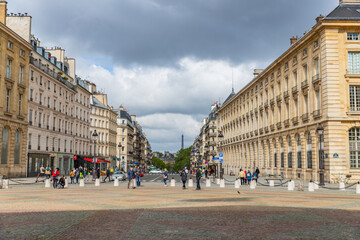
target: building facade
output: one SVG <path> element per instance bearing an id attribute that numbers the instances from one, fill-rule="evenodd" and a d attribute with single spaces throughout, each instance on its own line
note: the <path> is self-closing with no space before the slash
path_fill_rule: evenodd
<path id="1" fill-rule="evenodd" d="M 334 182 L 340 175 L 351 175 L 353 181 L 359 181 L 360 169 L 359 139 L 360 129 L 360 109 L 358 99 L 360 100 L 360 42 L 359 37 L 360 13 L 354 10 L 360 8 L 360 2 L 348 1 L 343 0 L 335 10 L 325 17 L 321 16 L 316 19 L 316 24 L 309 32 L 299 39 L 293 37 L 291 47 L 262 72 L 257 74 L 253 80 L 217 110 L 217 124 L 224 137 L 220 144 L 220 151 L 224 153 L 224 165 L 225 173 L 238 172 L 240 168 L 253 171 L 258 166 L 261 173 L 276 174 L 283 173 L 286 178 L 313 180 L 319 181 L 319 174 L 323 169 L 326 181 Z M 324 129 L 324 135 L 321 141 L 317 132 L 320 123 Z M 324 147 L 324 155 L 319 155 L 320 145 Z M 324 165 L 322 165 L 320 156 L 324 156 Z"/>

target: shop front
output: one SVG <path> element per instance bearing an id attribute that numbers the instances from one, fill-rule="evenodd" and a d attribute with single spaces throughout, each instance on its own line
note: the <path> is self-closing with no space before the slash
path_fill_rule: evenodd
<path id="1" fill-rule="evenodd" d="M 57 154 L 57 167 L 59 168 L 60 174 L 61 175 L 69 175 L 69 174 L 74 167 L 74 165 L 73 156 L 66 154 Z"/>
<path id="2" fill-rule="evenodd" d="M 40 171 L 40 167 L 42 166 L 45 168 L 48 166 L 52 167 L 54 164 L 54 160 L 51 161 L 50 154 L 33 153 L 29 153 L 28 156 L 28 163 L 27 176 L 29 177 L 33 177 L 37 176 Z"/>

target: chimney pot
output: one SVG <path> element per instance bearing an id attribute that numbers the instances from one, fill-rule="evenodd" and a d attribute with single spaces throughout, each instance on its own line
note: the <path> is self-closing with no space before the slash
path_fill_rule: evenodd
<path id="1" fill-rule="evenodd" d="M 296 43 L 298 39 L 298 37 L 294 37 L 294 35 L 291 39 L 290 37 L 290 44 L 292 45 Z"/>

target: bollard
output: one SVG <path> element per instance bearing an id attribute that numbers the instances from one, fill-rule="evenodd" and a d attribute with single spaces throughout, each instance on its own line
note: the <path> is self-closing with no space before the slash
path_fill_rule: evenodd
<path id="1" fill-rule="evenodd" d="M 46 179 L 45 182 L 45 188 L 50 188 L 50 179 Z"/>
<path id="2" fill-rule="evenodd" d="M 210 179 L 206 179 L 206 187 L 211 187 L 211 183 Z"/>
<path id="3" fill-rule="evenodd" d="M 288 183 L 288 191 L 294 191 L 294 183 L 291 179 Z"/>
<path id="4" fill-rule="evenodd" d="M 69 179 L 65 178 L 65 183 L 64 188 L 68 188 L 68 180 Z"/>
<path id="5" fill-rule="evenodd" d="M 78 186 L 83 187 L 84 187 L 84 179 L 80 179 L 80 185 Z"/>
<path id="6" fill-rule="evenodd" d="M 220 184 L 220 179 L 218 177 L 216 180 L 216 184 L 220 185 L 218 184 Z"/>
<path id="7" fill-rule="evenodd" d="M 3 187 L 4 189 L 8 189 L 9 187 L 9 180 L 5 179 L 4 181 L 3 179 Z"/>
<path id="8" fill-rule="evenodd" d="M 269 186 L 272 187 L 274 187 L 274 180 L 270 180 L 269 182 Z"/>
<path id="9" fill-rule="evenodd" d="M 345 190 L 345 183 L 341 182 L 339 184 L 339 189 L 341 190 Z"/>
<path id="10" fill-rule="evenodd" d="M 356 186 L 356 194 L 360 194 L 360 184 L 359 182 Z"/>
<path id="11" fill-rule="evenodd" d="M 235 186 L 233 186 L 237 189 L 240 188 L 240 180 L 236 180 L 235 182 Z"/>
<path id="12" fill-rule="evenodd" d="M 119 182 L 118 178 L 115 178 L 114 183 L 114 187 L 118 187 L 119 186 Z"/>
<path id="13" fill-rule="evenodd" d="M 222 179 L 220 181 L 220 188 L 225 188 L 225 181 L 226 180 Z"/>
<path id="14" fill-rule="evenodd" d="M 309 192 L 314 192 L 314 183 L 313 182 L 309 182 L 308 189 Z"/>
<path id="15" fill-rule="evenodd" d="M 190 187 L 188 188 L 193 187 L 193 180 L 191 177 L 188 182 L 188 187 Z"/>
<path id="16" fill-rule="evenodd" d="M 170 185 L 171 187 L 175 187 L 175 179 L 173 179 L 175 178 L 171 179 Z"/>
<path id="17" fill-rule="evenodd" d="M 255 189 L 256 187 L 256 182 L 255 181 L 251 181 L 250 184 L 250 189 Z"/>
<path id="18" fill-rule="evenodd" d="M 314 186 L 314 190 L 319 190 L 319 182 L 313 182 Z"/>
<path id="19" fill-rule="evenodd" d="M 100 179 L 98 177 L 95 181 L 95 186 L 100 186 Z"/>

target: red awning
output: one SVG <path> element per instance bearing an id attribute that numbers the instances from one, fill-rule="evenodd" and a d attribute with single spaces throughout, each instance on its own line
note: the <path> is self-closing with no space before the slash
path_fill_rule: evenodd
<path id="1" fill-rule="evenodd" d="M 101 159 L 97 159 L 97 163 L 100 162 L 112 163 L 109 161 Z"/>
<path id="2" fill-rule="evenodd" d="M 85 161 L 94 162 L 94 160 L 92 159 L 84 158 Z"/>

